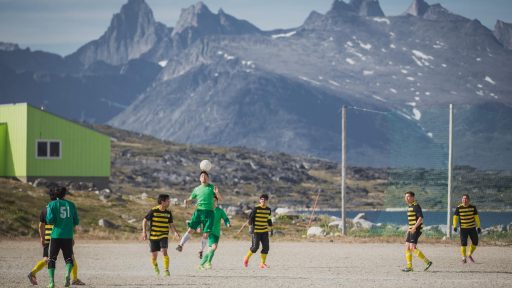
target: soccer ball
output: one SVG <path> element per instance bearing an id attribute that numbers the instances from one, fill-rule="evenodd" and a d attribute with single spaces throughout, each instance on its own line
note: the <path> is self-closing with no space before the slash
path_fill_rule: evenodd
<path id="1" fill-rule="evenodd" d="M 202 160 L 200 163 L 200 167 L 201 171 L 206 171 L 208 172 L 212 167 L 212 165 L 210 161 L 208 160 Z"/>

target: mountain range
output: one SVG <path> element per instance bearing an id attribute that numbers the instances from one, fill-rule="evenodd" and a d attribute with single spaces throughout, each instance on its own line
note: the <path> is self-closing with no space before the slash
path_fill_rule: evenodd
<path id="1" fill-rule="evenodd" d="M 129 0 L 112 19 L 110 26 L 100 38 L 87 43 L 66 57 L 39 51 L 34 52 L 6 43 L 0 45 L 0 103 L 28 102 L 74 120 L 101 123 L 178 142 L 222 146 L 239 146 L 340 160 L 341 105 L 347 106 L 347 158 L 349 165 L 386 167 L 405 166 L 447 168 L 449 103 L 455 106 L 454 145 L 454 164 L 489 169 L 512 169 L 512 68 L 511 24 L 498 21 L 493 32 L 478 22 L 453 13 L 438 4 L 431 5 L 422 0 L 414 0 L 401 16 L 385 16 L 377 0 L 334 1 L 326 14 L 312 11 L 300 27 L 264 31 L 221 10 L 214 14 L 202 1 L 183 10 L 174 28 L 155 21 L 150 7 L 142 0 Z"/>

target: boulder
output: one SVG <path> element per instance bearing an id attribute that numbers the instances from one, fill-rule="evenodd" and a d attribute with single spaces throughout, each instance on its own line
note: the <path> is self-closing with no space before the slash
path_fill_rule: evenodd
<path id="1" fill-rule="evenodd" d="M 326 233 L 325 232 L 323 228 L 317 226 L 313 226 L 308 229 L 307 234 L 308 237 L 315 236 L 325 236 Z"/>
<path id="2" fill-rule="evenodd" d="M 293 211 L 292 210 L 288 208 L 279 208 L 275 209 L 275 214 L 278 215 L 284 215 L 288 214 Z"/>
<path id="3" fill-rule="evenodd" d="M 226 213 L 228 216 L 243 215 L 243 210 L 238 207 L 234 206 L 230 206 L 226 209 Z"/>
<path id="4" fill-rule="evenodd" d="M 35 180 L 32 185 L 34 186 L 32 187 L 46 187 L 49 182 L 45 179 L 43 178 L 39 178 Z"/>
<path id="5" fill-rule="evenodd" d="M 110 229 L 117 229 L 119 226 L 116 224 L 107 219 L 103 218 L 98 221 L 98 225 L 105 228 Z"/>
<path id="6" fill-rule="evenodd" d="M 359 213 L 353 220 L 352 218 L 352 222 L 354 225 L 353 229 L 370 229 L 375 226 L 377 225 L 365 219 L 365 214 L 363 213 Z"/>

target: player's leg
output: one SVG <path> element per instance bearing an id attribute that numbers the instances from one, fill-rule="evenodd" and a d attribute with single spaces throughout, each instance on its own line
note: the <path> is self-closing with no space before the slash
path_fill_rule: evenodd
<path id="1" fill-rule="evenodd" d="M 468 259 L 472 262 L 474 263 L 475 262 L 472 256 L 473 253 L 476 249 L 478 245 L 478 234 L 476 228 L 472 228 L 469 232 L 469 236 L 471 240 L 472 244 L 471 243 L 470 250 L 468 255 Z"/>
<path id="2" fill-rule="evenodd" d="M 150 242 L 151 261 L 154 271 L 154 273 L 157 275 L 155 276 L 159 276 L 160 271 L 158 265 L 157 259 L 158 253 L 161 249 L 160 245 L 160 241 L 157 239 L 153 240 L 148 241 Z"/>
<path id="3" fill-rule="evenodd" d="M 410 242 L 412 241 L 411 238 L 411 233 L 409 232 L 407 232 L 407 234 L 404 248 L 406 261 L 406 268 L 402 269 L 403 272 L 409 272 L 413 271 L 412 264 L 412 256 Z"/>
<path id="4" fill-rule="evenodd" d="M 73 253 L 73 268 L 71 273 L 71 277 L 72 281 L 71 284 L 74 285 L 80 286 L 81 285 L 85 285 L 85 283 L 81 281 L 78 277 L 78 266 L 75 257 Z"/>
<path id="5" fill-rule="evenodd" d="M 262 248 L 260 256 L 260 268 L 268 268 L 268 265 L 266 264 L 266 260 L 269 250 L 269 238 L 268 233 L 262 233 L 261 238 Z"/>
<path id="6" fill-rule="evenodd" d="M 49 244 L 47 244 L 43 246 L 43 256 L 42 260 L 38 261 L 32 270 L 27 276 L 29 280 L 32 285 L 38 285 L 37 281 L 36 274 L 40 271 L 46 266 L 47 266 L 48 260 L 48 256 Z"/>
<path id="7" fill-rule="evenodd" d="M 252 237 L 252 241 L 251 246 L 247 254 L 244 258 L 244 259 L 243 263 L 246 268 L 250 259 L 253 254 L 256 253 L 259 248 L 260 239 L 260 235 L 258 235 L 262 233 L 253 233 Z"/>
<path id="8" fill-rule="evenodd" d="M 210 248 L 207 257 L 206 268 L 209 269 L 211 268 L 211 264 L 214 256 L 217 249 L 219 240 L 220 240 L 220 236 L 212 234 L 210 234 L 208 238 L 209 240 L 209 246 Z"/>
<path id="9" fill-rule="evenodd" d="M 71 284 L 70 279 L 71 281 L 71 272 L 73 268 L 73 239 L 62 239 L 62 249 L 63 255 L 66 265 L 66 270 L 65 277 L 64 281 L 65 281 L 64 287 L 69 287 Z"/>
<path id="10" fill-rule="evenodd" d="M 163 255 L 164 277 L 165 276 L 170 276 L 169 267 L 169 262 L 170 262 L 167 250 L 168 250 L 168 237 L 166 237 L 161 239 L 160 238 L 160 243 L 161 251 Z"/>
<path id="11" fill-rule="evenodd" d="M 189 227 L 187 231 L 183 236 L 179 244 L 176 248 L 177 251 L 181 252 L 185 244 L 190 238 L 190 237 L 194 232 L 201 224 L 201 214 L 200 210 L 196 210 L 193 214 L 189 222 L 188 223 L 188 227 Z"/>
<path id="12" fill-rule="evenodd" d="M 54 286 L 54 279 L 56 263 L 56 260 L 60 250 L 60 239 L 52 238 L 50 241 L 49 248 L 48 269 L 49 280 L 49 284 L 48 286 L 49 288 L 53 288 Z"/>
<path id="13" fill-rule="evenodd" d="M 412 250 L 415 256 L 417 257 L 425 263 L 426 267 L 424 270 L 425 271 L 429 269 L 432 264 L 432 261 L 431 261 L 422 253 L 420 249 L 417 248 L 418 240 L 422 233 L 418 231 L 417 230 L 414 234 L 413 232 L 413 245 Z"/>
<path id="14" fill-rule="evenodd" d="M 201 248 L 198 254 L 199 254 L 199 259 L 203 259 L 203 257 L 204 251 L 208 244 L 208 238 L 207 234 L 203 233 L 201 239 Z M 196 231 L 196 232 L 200 233 L 202 231 L 199 227 Z"/>
<path id="15" fill-rule="evenodd" d="M 462 263 L 466 263 L 467 262 L 466 253 L 468 236 L 468 232 L 466 228 L 461 228 L 460 231 L 461 249 L 460 248 L 462 259 Z"/>

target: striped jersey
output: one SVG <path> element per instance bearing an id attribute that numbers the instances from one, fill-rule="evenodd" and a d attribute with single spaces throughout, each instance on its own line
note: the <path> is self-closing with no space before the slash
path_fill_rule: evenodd
<path id="1" fill-rule="evenodd" d="M 466 207 L 462 204 L 460 204 L 456 209 L 454 215 L 459 217 L 460 228 L 476 228 L 477 226 L 475 219 L 475 216 L 478 215 L 477 209 L 474 205 L 469 205 Z"/>
<path id="2" fill-rule="evenodd" d="M 263 208 L 260 204 L 252 209 L 251 213 L 249 217 L 249 225 L 252 225 L 254 228 L 254 232 L 257 233 L 269 232 L 269 227 L 273 226 L 272 225 L 271 214 L 271 210 L 268 206 L 264 207 Z"/>
<path id="3" fill-rule="evenodd" d="M 150 233 L 149 240 L 157 240 L 168 237 L 169 231 L 169 224 L 173 223 L 173 219 L 172 214 L 169 210 L 160 210 L 160 205 L 154 207 L 149 211 L 145 217 L 146 220 L 150 221 Z"/>
<path id="4" fill-rule="evenodd" d="M 40 217 L 40 223 L 42 223 L 45 225 L 44 243 L 45 245 L 49 244 L 51 237 L 53 226 L 52 224 L 48 224 L 46 221 L 47 208 L 45 207 L 44 207 L 41 212 Z"/>
<path id="5" fill-rule="evenodd" d="M 417 222 L 420 217 L 423 218 L 422 210 L 419 204 L 415 201 L 409 205 L 407 211 L 408 222 L 409 228 L 412 228 Z M 421 231 L 423 223 L 416 228 L 417 231 Z"/>

